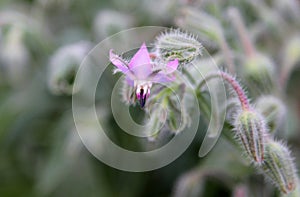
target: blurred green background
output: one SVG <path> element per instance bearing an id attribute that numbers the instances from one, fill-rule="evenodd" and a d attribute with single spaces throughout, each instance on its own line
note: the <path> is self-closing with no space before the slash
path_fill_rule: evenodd
<path id="1" fill-rule="evenodd" d="M 279 196 L 278 192 L 259 175 L 243 159 L 240 152 L 225 139 L 221 138 L 217 145 L 207 157 L 201 159 L 197 156 L 203 135 L 201 125 L 197 135 L 192 144 L 182 156 L 169 165 L 158 170 L 141 173 L 132 173 L 116 170 L 100 162 L 85 149 L 75 129 L 72 114 L 72 99 L 71 92 L 76 70 L 86 53 L 100 41 L 113 34 L 129 28 L 150 25 L 172 27 L 179 27 L 197 34 L 204 45 L 213 56 L 226 60 L 220 63 L 226 65 L 227 52 L 222 39 L 226 40 L 235 64 L 239 64 L 237 70 L 244 65 L 242 59 L 245 52 L 228 12 L 231 7 L 237 8 L 241 15 L 249 37 L 256 49 L 270 59 L 275 71 L 274 79 L 280 85 L 271 93 L 283 100 L 286 110 L 280 128 L 276 134 L 281 140 L 286 138 L 299 166 L 300 158 L 299 128 L 300 108 L 300 95 L 299 91 L 300 79 L 300 16 L 299 1 L 266 0 L 262 1 L 215 0 L 211 1 L 182 0 L 53 0 L 1 0 L 0 5 L 0 197 L 29 196 L 135 196 L 226 196 Z M 124 146 L 131 146 L 130 138 L 121 134 L 121 130 L 116 126 L 111 113 L 100 109 L 99 113 L 106 114 L 111 123 L 115 140 Z M 97 97 L 100 101 L 111 91 L 97 91 Z M 113 84 L 116 78 L 110 77 L 107 84 Z M 260 97 L 249 91 L 254 99 Z"/>

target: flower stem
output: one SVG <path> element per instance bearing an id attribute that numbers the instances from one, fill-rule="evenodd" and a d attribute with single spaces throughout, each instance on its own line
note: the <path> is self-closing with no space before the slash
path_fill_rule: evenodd
<path id="1" fill-rule="evenodd" d="M 227 42 L 223 32 L 220 35 L 219 40 L 218 38 L 220 46 L 222 51 L 223 51 L 225 61 L 228 67 L 228 69 L 230 73 L 234 73 L 235 71 L 235 67 L 233 59 L 233 56 L 229 46 Z"/>
<path id="2" fill-rule="evenodd" d="M 193 85 L 196 84 L 196 80 L 194 78 L 190 73 L 191 72 L 188 72 L 186 68 L 183 67 L 182 69 L 182 73 L 186 75 L 186 76 Z"/>
<path id="3" fill-rule="evenodd" d="M 222 71 L 218 71 L 207 75 L 205 79 L 200 82 L 197 88 L 198 89 L 200 90 L 201 88 L 207 81 L 208 80 L 219 77 L 223 78 L 228 84 L 230 84 L 233 89 L 236 93 L 242 106 L 243 110 L 250 110 L 250 106 L 249 101 L 244 91 L 240 85 L 231 75 L 227 73 Z"/>
<path id="4" fill-rule="evenodd" d="M 236 8 L 233 8 L 229 9 L 229 16 L 231 19 L 237 31 L 243 46 L 246 54 L 249 57 L 254 55 L 255 53 L 255 48 L 253 45 L 253 44 L 252 40 L 251 40 L 244 23 L 243 24 L 242 18 L 239 12 Z"/>

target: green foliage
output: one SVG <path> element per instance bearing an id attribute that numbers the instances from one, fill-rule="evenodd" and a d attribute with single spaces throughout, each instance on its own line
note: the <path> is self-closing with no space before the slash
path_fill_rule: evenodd
<path id="1" fill-rule="evenodd" d="M 205 136 L 208 120 L 212 113 L 211 97 L 207 95 L 205 87 L 196 92 L 201 112 L 200 123 L 196 138 L 184 154 L 173 163 L 161 169 L 145 173 L 132 173 L 120 171 L 107 166 L 95 159 L 85 147 L 76 131 L 72 116 L 72 93 L 74 82 L 74 76 L 83 58 L 91 48 L 108 36 L 123 30 L 137 26 L 154 25 L 180 28 L 195 35 L 174 33 L 170 37 L 165 33 L 152 42 L 161 51 L 157 51 L 166 61 L 177 58 L 186 66 L 196 60 L 204 71 L 210 65 L 202 55 L 202 44 L 220 67 L 241 79 L 241 84 L 245 84 L 251 101 L 257 101 L 254 109 L 261 114 L 270 129 L 271 140 L 266 143 L 264 171 L 280 190 L 286 193 L 295 188 L 290 194 L 283 196 L 299 196 L 299 182 L 295 168 L 299 162 L 298 153 L 300 148 L 299 121 L 300 95 L 298 89 L 299 74 L 298 70 L 300 59 L 300 6 L 297 0 L 274 1 L 228 0 L 198 1 L 180 0 L 154 1 L 120 0 L 106 1 L 90 0 L 86 1 L 74 0 L 40 0 L 14 1 L 2 0 L 0 4 L 0 196 L 148 196 L 238 196 L 240 189 L 249 196 L 265 196 L 276 197 L 280 195 L 274 186 L 260 186 L 265 184 L 256 170 L 242 154 L 243 149 L 234 139 L 232 117 L 227 117 L 220 139 L 212 151 L 204 158 L 196 157 L 200 144 Z M 135 140 L 118 127 L 109 108 L 112 85 L 115 81 L 110 69 L 104 77 L 105 84 L 97 89 L 95 100 L 100 106 L 97 110 L 98 116 L 105 117 L 105 125 L 109 130 L 108 136 L 117 144 L 137 150 L 151 150 L 163 145 L 190 124 L 192 114 L 186 114 L 196 106 L 191 106 L 189 89 L 180 83 L 175 87 L 181 94 L 179 99 L 170 91 L 158 89 L 166 97 L 152 98 L 148 102 L 154 106 L 150 112 L 155 128 L 160 128 L 162 122 L 166 122 L 162 133 L 156 133 L 151 140 L 147 139 Z M 246 116 L 239 124 L 246 135 L 259 127 L 260 118 Z M 181 66 L 181 71 L 194 89 L 203 79 L 192 68 Z M 133 89 L 125 83 L 120 99 L 132 105 L 136 99 L 132 93 Z M 227 95 L 233 102 L 232 107 L 223 103 L 218 103 L 218 109 L 234 109 L 241 104 L 235 101 L 236 93 Z M 283 145 L 272 139 L 281 137 L 291 147 L 292 153 Z M 95 127 L 87 116 L 87 130 Z M 141 119 L 141 113 L 131 113 L 134 119 Z M 255 155 L 262 155 L 261 150 L 256 150 Z M 217 126 L 219 117 L 215 117 L 215 122 Z M 156 101 L 163 103 L 157 107 Z M 247 154 L 252 154 L 250 146 Z M 294 161 L 290 155 L 296 156 Z M 121 45 L 127 41 L 121 40 Z"/>

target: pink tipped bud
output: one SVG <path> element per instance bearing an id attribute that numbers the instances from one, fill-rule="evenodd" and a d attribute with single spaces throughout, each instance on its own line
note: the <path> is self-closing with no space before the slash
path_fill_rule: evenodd
<path id="1" fill-rule="evenodd" d="M 296 170 L 295 165 L 289 151 L 287 147 L 281 143 L 277 142 L 273 140 L 268 140 L 266 144 L 265 145 L 265 159 L 262 168 L 265 174 L 284 194 L 288 194 L 296 188 L 297 180 Z"/>
<path id="2" fill-rule="evenodd" d="M 234 125 L 236 130 L 236 135 L 237 137 L 241 142 L 248 155 L 255 163 L 259 165 L 263 162 L 264 158 L 264 150 L 265 136 L 267 132 L 267 128 L 262 116 L 256 112 L 251 110 L 243 110 L 237 117 Z"/>

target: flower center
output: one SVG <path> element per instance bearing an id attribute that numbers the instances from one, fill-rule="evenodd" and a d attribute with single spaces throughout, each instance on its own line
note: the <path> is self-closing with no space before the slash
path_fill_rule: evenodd
<path id="1" fill-rule="evenodd" d="M 136 85 L 136 94 L 137 98 L 139 101 L 141 107 L 143 108 L 145 106 L 147 98 L 150 96 L 150 89 L 152 85 L 152 83 L 146 82 L 137 82 Z"/>

